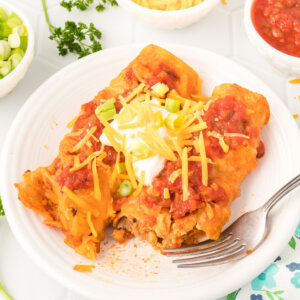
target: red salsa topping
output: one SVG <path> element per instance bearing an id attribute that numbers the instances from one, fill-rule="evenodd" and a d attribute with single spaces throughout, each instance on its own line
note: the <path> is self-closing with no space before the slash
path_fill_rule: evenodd
<path id="1" fill-rule="evenodd" d="M 252 7 L 252 21 L 256 30 L 266 42 L 278 50 L 282 52 L 293 56 L 300 57 L 300 0 L 255 0 Z"/>

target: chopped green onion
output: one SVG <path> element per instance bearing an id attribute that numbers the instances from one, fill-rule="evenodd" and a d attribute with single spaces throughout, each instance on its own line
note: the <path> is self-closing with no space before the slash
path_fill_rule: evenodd
<path id="1" fill-rule="evenodd" d="M 116 111 L 114 103 L 116 101 L 113 99 L 111 99 L 109 100 L 103 104 L 99 105 L 95 110 L 95 113 L 98 117 L 100 114 L 108 121 L 112 120 L 116 114 Z"/>
<path id="2" fill-rule="evenodd" d="M 10 47 L 12 48 L 16 48 L 20 47 L 21 42 L 20 37 L 18 34 L 14 33 L 12 35 L 11 33 L 8 37 L 8 42 Z"/>
<path id="3" fill-rule="evenodd" d="M 161 84 L 160 82 L 152 86 L 152 89 L 156 95 L 157 94 L 159 97 L 163 98 L 165 95 L 169 90 L 168 86 L 166 84 L 162 83 Z"/>
<path id="4" fill-rule="evenodd" d="M 167 128 L 173 130 L 179 130 L 183 128 L 184 124 L 184 117 L 182 115 L 174 114 L 170 114 L 164 121 L 166 129 Z"/>
<path id="5" fill-rule="evenodd" d="M 21 56 L 22 57 L 23 57 L 25 53 L 24 52 L 21 48 L 16 48 L 11 51 L 11 55 L 17 54 Z"/>
<path id="6" fill-rule="evenodd" d="M 181 102 L 180 101 L 169 98 L 167 98 L 166 101 L 165 106 L 166 110 L 172 113 L 175 113 L 179 111 L 180 109 Z"/>
<path id="7" fill-rule="evenodd" d="M 8 59 L 9 55 L 10 57 L 11 51 L 11 47 L 10 47 L 8 42 L 3 40 L 0 40 L 0 60 L 4 60 Z"/>
<path id="8" fill-rule="evenodd" d="M 11 63 L 8 61 L 0 61 L 0 73 L 2 76 L 6 76 L 11 70 Z"/>
<path id="9" fill-rule="evenodd" d="M 107 110 L 115 109 L 114 100 L 111 99 L 111 100 L 106 101 L 105 103 L 100 105 L 96 108 L 95 113 L 97 115 L 104 111 L 109 111 Z"/>
<path id="10" fill-rule="evenodd" d="M 129 196 L 132 192 L 133 191 L 132 186 L 130 182 L 131 181 L 125 180 L 120 184 L 119 191 L 119 193 L 120 195 L 125 197 Z"/>
<path id="11" fill-rule="evenodd" d="M 8 19 L 8 15 L 6 11 L 2 8 L 0 6 L 0 22 L 3 22 L 7 20 Z"/>
<path id="12" fill-rule="evenodd" d="M 12 33 L 15 33 L 19 35 L 20 36 L 27 35 L 27 29 L 24 25 L 21 25 L 17 26 L 12 29 Z"/>
<path id="13" fill-rule="evenodd" d="M 116 114 L 116 109 L 114 108 L 112 109 L 101 112 L 99 113 L 106 119 L 104 120 L 109 121 L 113 119 Z"/>
<path id="14" fill-rule="evenodd" d="M 10 56 L 8 60 L 9 62 L 10 60 L 12 70 L 16 68 L 19 63 L 21 62 L 22 58 L 22 56 L 18 54 L 14 54 Z"/>
<path id="15" fill-rule="evenodd" d="M 11 14 L 6 21 L 6 24 L 11 28 L 13 28 L 17 26 L 22 24 L 22 20 L 19 18 L 17 14 L 13 13 L 11 13 Z"/>
<path id="16" fill-rule="evenodd" d="M 25 52 L 27 48 L 28 40 L 27 36 L 20 36 L 20 48 Z"/>
<path id="17" fill-rule="evenodd" d="M 153 114 L 154 127 L 157 128 L 159 128 L 163 126 L 164 124 L 164 122 L 161 111 L 157 111 L 157 112 Z"/>
<path id="18" fill-rule="evenodd" d="M 1 23 L 0 21 L 0 39 L 7 39 L 8 36 L 12 33 L 12 29 L 5 23 Z"/>
<path id="19" fill-rule="evenodd" d="M 128 150 L 130 154 L 138 158 L 143 158 L 143 159 L 148 157 L 150 153 L 150 150 L 146 144 L 139 142 L 137 142 L 131 145 L 130 146 Z"/>
<path id="20" fill-rule="evenodd" d="M 118 163 L 116 167 L 117 167 L 117 170 L 118 174 L 122 174 L 127 172 L 126 166 L 124 162 L 119 162 L 121 163 Z"/>

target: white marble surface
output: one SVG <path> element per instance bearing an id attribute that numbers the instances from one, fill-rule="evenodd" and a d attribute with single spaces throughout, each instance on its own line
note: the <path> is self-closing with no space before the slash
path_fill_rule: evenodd
<path id="1" fill-rule="evenodd" d="M 243 0 L 228 0 L 229 4 L 225 6 L 220 3 L 209 15 L 199 22 L 185 29 L 173 31 L 164 31 L 153 28 L 134 19 L 118 7 L 110 8 L 100 14 L 93 10 L 82 12 L 76 11 L 69 13 L 63 8 L 59 6 L 59 0 L 47 0 L 50 17 L 54 25 L 62 25 L 66 19 L 87 22 L 93 21 L 103 34 L 102 45 L 106 48 L 131 43 L 163 41 L 164 42 L 177 43 L 201 47 L 231 58 L 246 67 L 258 76 L 273 89 L 281 98 L 284 103 L 289 107 L 291 114 L 300 114 L 300 85 L 291 85 L 288 78 L 274 69 L 257 51 L 248 41 L 243 24 Z M 30 19 L 36 33 L 36 41 L 35 58 L 26 76 L 10 95 L 0 99 L 0 151 L 11 123 L 21 106 L 38 86 L 58 70 L 77 59 L 72 55 L 62 57 L 58 56 L 55 44 L 48 39 L 49 33 L 44 18 L 40 0 L 9 0 L 7 1 L 18 6 Z M 15 300 L 88 300 L 84 297 L 75 294 L 65 288 L 38 268 L 22 249 L 22 245 L 18 244 L 9 228 L 5 218 L 0 218 L 0 281 Z M 300 119 L 297 118 L 298 125 L 300 125 Z"/>

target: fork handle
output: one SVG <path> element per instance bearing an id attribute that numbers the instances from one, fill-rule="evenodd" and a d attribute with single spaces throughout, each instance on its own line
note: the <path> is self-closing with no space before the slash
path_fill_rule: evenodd
<path id="1" fill-rule="evenodd" d="M 294 189 L 300 185 L 300 174 L 299 174 L 285 185 L 267 201 L 263 207 L 267 215 L 274 206 L 286 195 Z"/>

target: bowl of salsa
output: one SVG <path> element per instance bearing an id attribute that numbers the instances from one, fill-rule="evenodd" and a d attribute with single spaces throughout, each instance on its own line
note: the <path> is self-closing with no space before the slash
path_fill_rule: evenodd
<path id="1" fill-rule="evenodd" d="M 266 58 L 270 60 L 273 65 L 285 73 L 294 74 L 300 74 L 300 0 L 246 0 L 244 14 L 244 21 L 247 33 L 250 40 Z"/>

